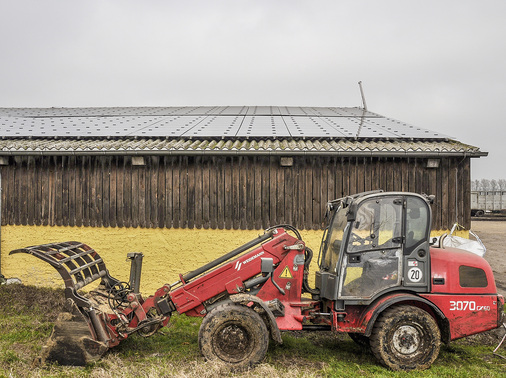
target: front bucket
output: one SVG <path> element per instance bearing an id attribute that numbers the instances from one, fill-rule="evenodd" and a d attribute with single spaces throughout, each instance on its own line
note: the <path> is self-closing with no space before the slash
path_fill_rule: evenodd
<path id="1" fill-rule="evenodd" d="M 42 349 L 40 359 L 40 363 L 56 363 L 63 365 L 83 366 L 96 361 L 101 358 L 108 349 L 107 345 L 102 342 L 94 340 L 89 323 L 72 300 L 68 299 L 67 311 L 60 313 L 56 322 L 52 333 L 47 343 Z"/>

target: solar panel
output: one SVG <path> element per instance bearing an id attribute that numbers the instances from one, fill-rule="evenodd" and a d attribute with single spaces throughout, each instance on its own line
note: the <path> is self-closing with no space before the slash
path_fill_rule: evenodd
<path id="1" fill-rule="evenodd" d="M 0 108 L 0 135 L 5 138 L 16 137 L 134 137 L 200 138 L 365 138 L 402 138 L 425 139 L 449 139 L 445 135 L 417 127 L 358 108 L 326 107 L 250 106 L 198 106 L 194 107 L 143 107 L 79 108 Z"/>

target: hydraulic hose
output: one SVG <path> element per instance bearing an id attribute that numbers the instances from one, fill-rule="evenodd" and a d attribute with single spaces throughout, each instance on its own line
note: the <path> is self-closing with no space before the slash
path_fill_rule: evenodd
<path id="1" fill-rule="evenodd" d="M 282 224 L 278 225 L 272 226 L 266 229 L 265 232 L 268 232 L 274 229 L 281 228 L 292 231 L 295 235 L 296 235 L 297 239 L 302 240 L 302 238 L 298 230 L 294 227 L 290 225 L 286 224 Z"/>
<path id="2" fill-rule="evenodd" d="M 318 296 L 320 295 L 320 291 L 318 289 L 310 287 L 308 282 L 309 268 L 313 256 L 313 252 L 310 248 L 306 247 L 305 250 L 304 272 L 303 278 L 302 289 L 303 292 L 307 292 L 313 296 Z"/>

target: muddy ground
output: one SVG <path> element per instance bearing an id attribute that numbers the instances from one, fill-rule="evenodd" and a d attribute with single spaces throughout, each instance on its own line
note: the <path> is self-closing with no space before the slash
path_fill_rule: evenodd
<path id="1" fill-rule="evenodd" d="M 496 282 L 498 293 L 506 297 L 506 221 L 496 221 L 472 220 L 471 230 L 477 234 L 487 249 L 485 256 L 484 256 L 491 266 L 493 270 Z"/>

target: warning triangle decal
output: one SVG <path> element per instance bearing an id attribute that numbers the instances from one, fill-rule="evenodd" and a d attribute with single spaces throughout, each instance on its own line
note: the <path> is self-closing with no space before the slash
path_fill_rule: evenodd
<path id="1" fill-rule="evenodd" d="M 293 278 L 293 277 L 288 267 L 289 266 L 286 266 L 279 277 L 282 278 L 289 279 Z"/>

